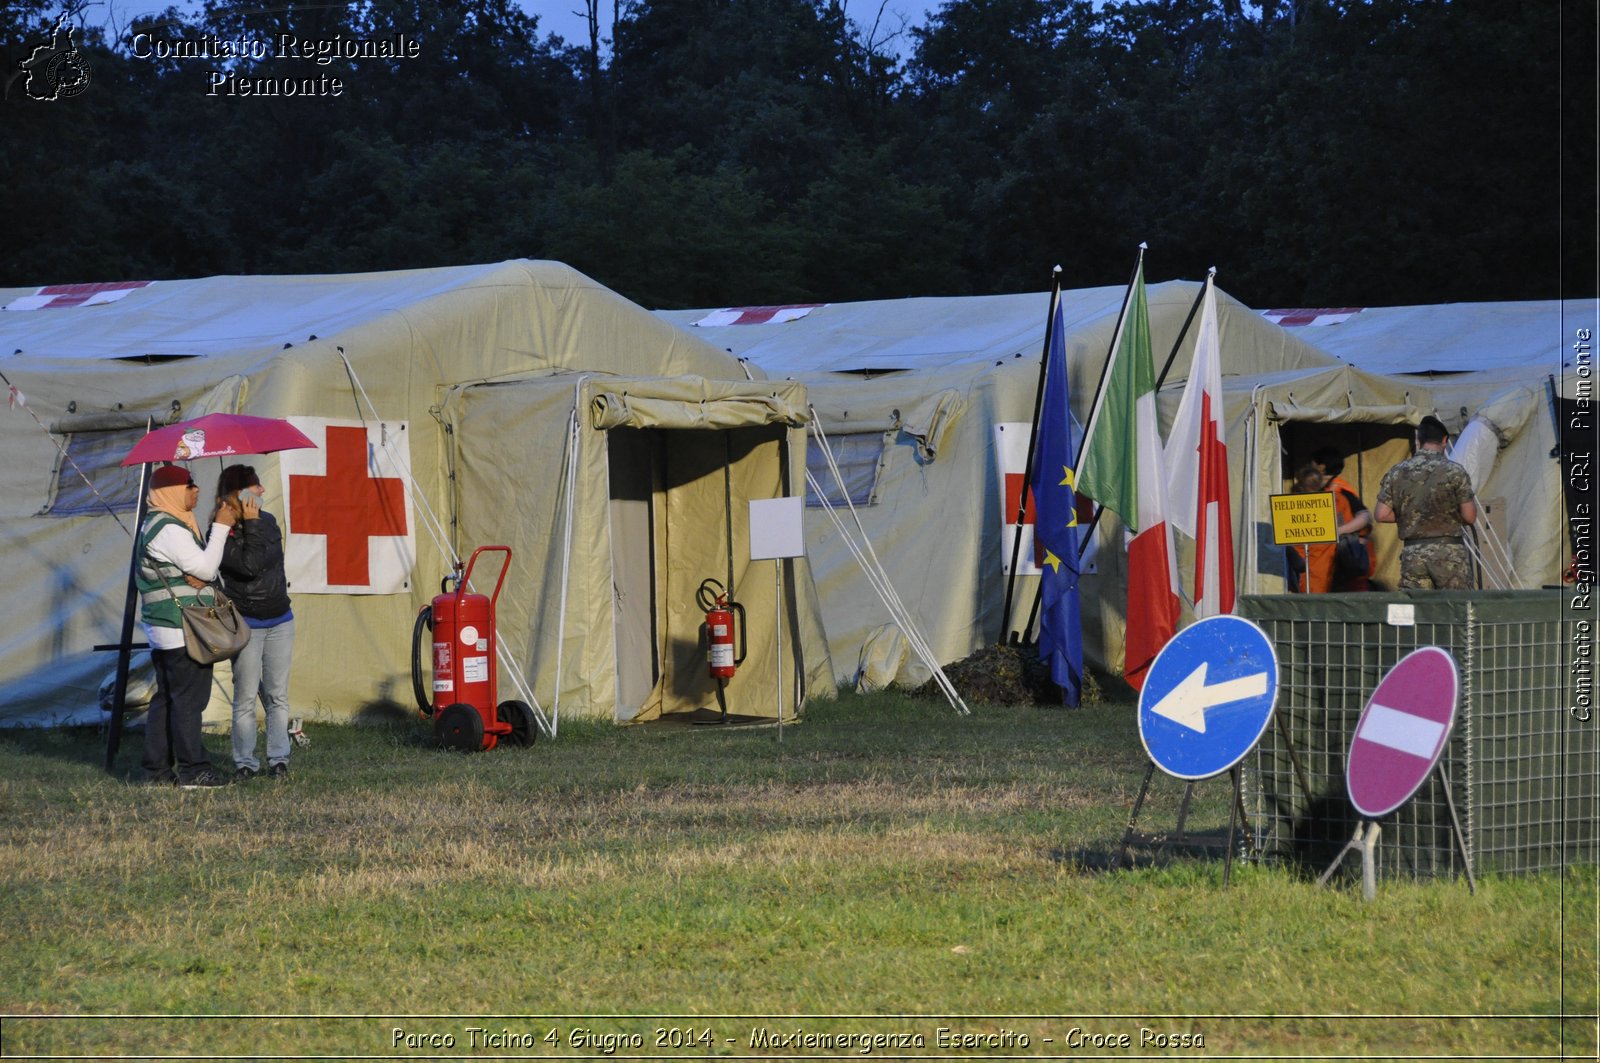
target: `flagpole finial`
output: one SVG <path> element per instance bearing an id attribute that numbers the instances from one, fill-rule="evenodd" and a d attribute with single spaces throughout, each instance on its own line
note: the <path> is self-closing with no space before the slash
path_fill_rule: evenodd
<path id="1" fill-rule="evenodd" d="M 1060 264 L 1056 264 L 1052 270 L 1053 277 L 1057 277 L 1063 272 L 1063 268 Z"/>
<path id="2" fill-rule="evenodd" d="M 1141 242 L 1138 246 L 1138 250 L 1143 251 L 1148 250 L 1148 244 L 1145 242 Z"/>
<path id="3" fill-rule="evenodd" d="M 1208 277 L 1214 278 L 1218 272 L 1217 267 L 1213 265 L 1208 270 Z"/>

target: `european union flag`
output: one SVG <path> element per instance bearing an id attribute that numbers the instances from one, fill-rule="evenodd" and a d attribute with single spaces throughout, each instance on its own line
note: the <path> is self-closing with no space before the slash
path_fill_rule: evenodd
<path id="1" fill-rule="evenodd" d="M 1062 309 L 1057 299 L 1033 465 L 1030 475 L 1036 508 L 1035 549 L 1041 571 L 1040 657 L 1049 664 L 1054 681 L 1062 688 L 1066 705 L 1075 707 L 1080 703 L 1083 663 L 1079 585 L 1079 558 L 1075 487 L 1076 441 L 1070 409 Z"/>

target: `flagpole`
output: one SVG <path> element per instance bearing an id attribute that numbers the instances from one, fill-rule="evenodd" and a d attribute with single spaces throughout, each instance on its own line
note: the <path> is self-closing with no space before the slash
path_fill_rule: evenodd
<path id="1" fill-rule="evenodd" d="M 1005 645 L 1011 632 L 1011 612 L 1016 574 L 1020 563 L 1020 547 L 1028 493 L 1031 486 L 1031 473 L 1040 427 L 1040 418 L 1056 315 L 1061 295 L 1061 265 L 1056 265 L 1052 271 L 1052 292 L 1046 325 L 1028 447 L 1014 523 L 1014 535 L 1002 617 L 1000 645 Z"/>
<path id="2" fill-rule="evenodd" d="M 1082 464 L 1087 458 L 1090 435 L 1098 420 L 1105 389 L 1126 320 L 1135 282 L 1141 271 L 1144 252 L 1148 249 L 1147 243 L 1140 242 L 1135 269 L 1128 284 L 1091 408 L 1091 415 L 1080 442 L 1078 460 L 1075 466 L 1076 479 L 1081 481 L 1083 470 Z M 1079 532 L 1079 554 L 1080 560 L 1086 551 L 1104 508 L 1096 499 L 1095 508 L 1089 523 Z"/>
<path id="3" fill-rule="evenodd" d="M 1189 311 L 1160 374 L 1155 383 L 1155 390 L 1159 392 L 1192 323 L 1202 304 L 1208 287 L 1214 284 L 1214 280 L 1217 270 L 1213 265 L 1209 270 L 1200 292 Z M 1104 507 L 1097 502 L 1094 513 L 1080 538 L 1080 559 L 1087 548 L 1089 537 L 1093 534 Z M 1119 337 L 1122 326 L 1120 322 L 1116 333 Z M 1110 367 L 1110 359 L 1108 355 L 1107 372 Z M 1085 435 L 1085 449 L 1087 442 L 1087 429 Z M 1105 373 L 1100 384 L 1103 388 Z M 1145 245 L 1141 244 L 1141 258 L 1143 249 Z M 1126 311 L 1126 301 L 1124 307 L 1124 315 Z"/>
<path id="4" fill-rule="evenodd" d="M 1106 381 L 1109 377 L 1125 324 L 1135 282 L 1140 274 L 1144 252 L 1148 249 L 1148 245 L 1142 241 L 1138 246 L 1138 253 L 1135 269 L 1128 284 L 1091 408 L 1091 413 L 1085 428 L 1079 448 L 1079 464 L 1075 466 L 1076 478 L 1081 481 L 1083 477 L 1082 461 L 1088 458 L 1088 445 L 1098 421 L 1103 404 Z"/>
<path id="5" fill-rule="evenodd" d="M 1193 321 L 1203 303 L 1207 291 L 1214 283 L 1214 278 L 1217 271 L 1214 265 L 1209 270 L 1200 292 L 1191 307 L 1160 373 L 1155 382 L 1155 390 L 1159 392 Z"/>
<path id="6" fill-rule="evenodd" d="M 137 575 L 142 552 L 141 532 L 147 513 L 151 463 L 143 463 L 140 468 L 133 541 L 127 579 L 123 614 L 118 645 L 112 706 L 107 726 L 104 766 L 107 773 L 114 773 L 123 730 L 127 688 L 131 667 L 133 629 L 139 606 Z M 147 418 L 147 432 L 153 428 L 153 418 Z"/>

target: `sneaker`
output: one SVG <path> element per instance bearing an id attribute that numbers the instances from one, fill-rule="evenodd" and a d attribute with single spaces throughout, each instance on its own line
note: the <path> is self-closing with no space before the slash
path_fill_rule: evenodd
<path id="1" fill-rule="evenodd" d="M 287 762 L 277 762 L 270 765 L 267 772 L 268 777 L 274 780 L 287 780 L 289 773 Z"/>
<path id="2" fill-rule="evenodd" d="M 243 783 L 248 782 L 255 778 L 258 774 L 256 769 L 247 766 L 243 766 L 236 769 L 233 778 L 234 783 Z"/>
<path id="3" fill-rule="evenodd" d="M 180 781 L 179 788 L 186 790 L 195 790 L 222 787 L 229 784 L 229 780 L 219 775 L 214 771 L 208 768 L 201 771 L 187 781 Z"/>

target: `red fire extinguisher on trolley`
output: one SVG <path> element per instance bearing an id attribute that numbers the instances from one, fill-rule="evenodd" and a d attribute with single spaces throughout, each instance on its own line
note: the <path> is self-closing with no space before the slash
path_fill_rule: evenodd
<path id="1" fill-rule="evenodd" d="M 736 675 L 737 666 L 744 661 L 747 649 L 745 612 L 742 605 L 729 599 L 724 586 L 714 578 L 706 578 L 697 591 L 697 601 L 706 615 L 701 629 L 707 652 L 709 675 L 717 681 L 717 695 L 724 722 L 727 716 L 725 682 Z"/>
<path id="2" fill-rule="evenodd" d="M 531 708 L 522 701 L 497 702 L 496 633 L 495 606 L 512 557 L 507 546 L 483 546 L 474 551 L 464 569 L 458 561 L 452 574 L 441 582 L 441 594 L 419 612 L 413 633 L 412 674 L 415 698 L 422 716 L 432 718 L 435 739 L 439 745 L 464 751 L 491 750 L 500 743 L 523 747 L 535 741 L 535 721 Z M 471 570 L 483 552 L 504 552 L 505 560 L 492 596 L 468 592 Z M 420 654 L 424 628 L 432 630 L 432 695 L 423 682 Z"/>

